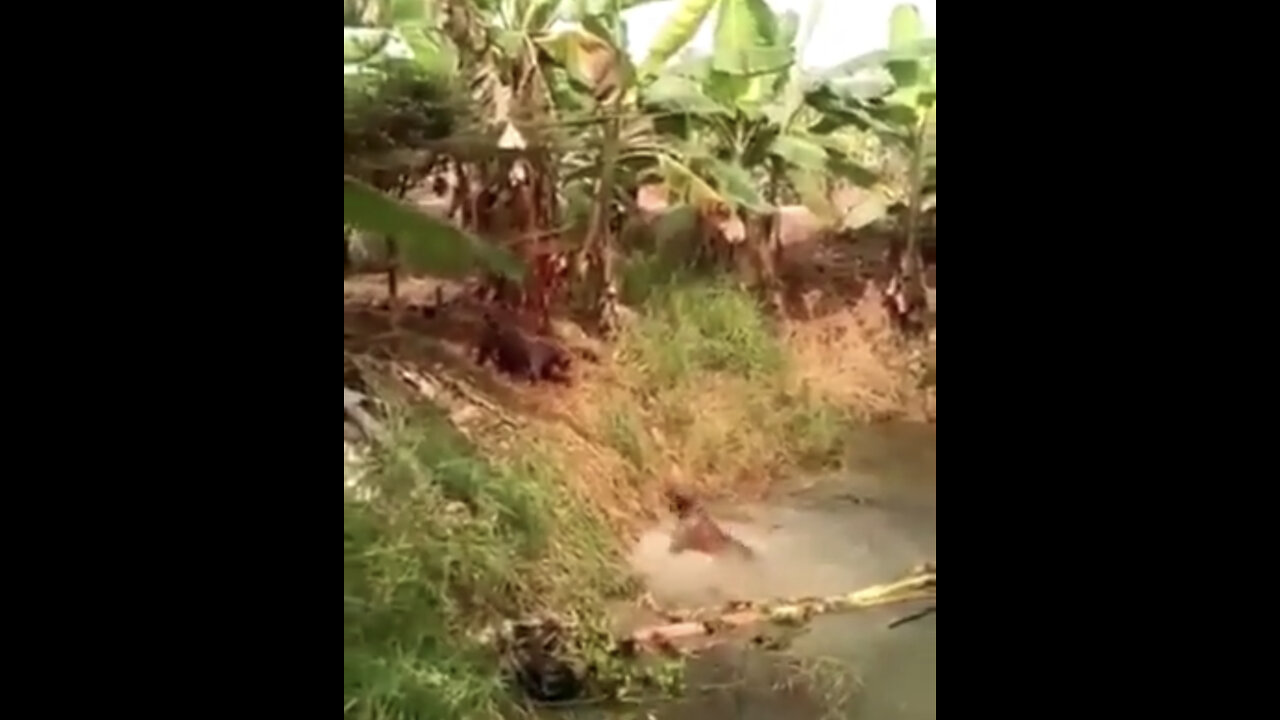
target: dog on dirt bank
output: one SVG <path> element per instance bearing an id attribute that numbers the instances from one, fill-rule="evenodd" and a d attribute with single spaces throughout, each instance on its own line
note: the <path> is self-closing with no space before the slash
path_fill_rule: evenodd
<path id="1" fill-rule="evenodd" d="M 702 505 L 691 496 L 678 490 L 668 489 L 665 493 L 669 508 L 677 516 L 677 527 L 673 532 L 669 549 L 672 555 L 691 550 L 715 557 L 729 555 L 744 560 L 753 560 L 756 554 L 752 549 L 726 532 L 715 523 Z"/>
<path id="2" fill-rule="evenodd" d="M 482 367 L 490 361 L 501 371 L 513 377 L 523 379 L 534 384 L 545 380 L 569 385 L 572 365 L 572 355 L 564 348 L 549 338 L 538 337 L 527 333 L 513 322 L 500 319 L 492 312 L 486 312 L 477 346 L 477 363 Z"/>

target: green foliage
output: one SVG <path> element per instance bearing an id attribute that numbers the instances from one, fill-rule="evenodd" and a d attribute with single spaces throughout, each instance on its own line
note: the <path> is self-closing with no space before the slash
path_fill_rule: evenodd
<path id="1" fill-rule="evenodd" d="M 788 46 L 796 45 L 800 28 L 800 19 L 799 14 L 794 11 L 789 10 L 781 13 L 777 16 L 777 38 L 779 43 Z M 797 53 L 797 62 L 799 59 L 799 53 Z"/>
<path id="2" fill-rule="evenodd" d="M 909 168 L 905 178 L 897 178 L 910 202 L 909 228 L 913 228 L 919 215 L 922 194 L 936 194 L 936 39 L 922 37 L 923 25 L 917 9 L 909 4 L 894 7 L 889 23 L 888 48 L 861 56 L 839 65 L 806 84 L 805 97 L 807 103 L 822 112 L 822 120 L 811 128 L 811 132 L 837 142 L 840 134 L 852 128 L 866 136 L 874 136 L 894 156 L 905 159 Z M 866 184 L 871 178 L 862 166 L 839 159 L 830 164 L 831 171 L 858 184 Z M 874 221 L 883 215 L 882 209 L 869 203 L 854 209 L 858 216 L 847 216 L 842 223 L 847 228 L 857 228 Z M 873 69 L 880 69 L 881 79 L 868 81 L 853 76 Z"/>
<path id="3" fill-rule="evenodd" d="M 936 101 L 936 86 L 933 72 L 937 52 L 921 57 L 906 56 L 922 41 L 923 23 L 918 10 L 914 5 L 898 5 L 893 9 L 890 20 L 889 50 L 897 55 L 885 62 L 887 69 L 894 78 L 896 89 L 889 99 L 890 103 L 914 110 L 913 125 L 922 122 L 927 111 Z"/>
<path id="4" fill-rule="evenodd" d="M 409 270 L 427 272 L 444 277 L 464 277 L 479 268 L 514 276 L 522 274 L 522 267 L 508 252 L 476 239 L 447 222 L 432 217 L 385 194 L 405 187 L 409 179 L 418 177 L 434 162 L 436 146 L 455 132 L 457 121 L 450 82 L 412 61 L 382 61 L 370 63 L 379 72 L 344 79 L 344 224 L 397 240 L 398 261 Z M 428 57 L 417 52 L 418 61 Z"/>
<path id="5" fill-rule="evenodd" d="M 388 154 L 398 150 L 420 150 L 450 136 L 455 130 L 458 122 L 451 87 L 405 62 L 377 63 L 380 71 L 377 75 L 358 75 L 344 81 L 344 165 L 349 169 L 368 174 L 383 169 L 395 159 Z M 389 168 L 403 173 L 409 169 Z"/>
<path id="6" fill-rule="evenodd" d="M 373 32 L 350 32 L 344 33 L 344 63 L 357 63 L 368 62 L 380 55 L 393 39 L 392 33 L 385 31 L 377 31 Z"/>
<path id="7" fill-rule="evenodd" d="M 414 56 L 412 60 L 416 67 L 429 77 L 441 82 L 458 80 L 458 53 L 450 41 L 427 21 L 404 22 L 397 26 L 397 31 L 411 49 Z"/>
<path id="8" fill-rule="evenodd" d="M 895 6 L 891 17 L 888 49 L 866 54 L 833 68 L 816 81 L 808 85 L 807 100 L 827 116 L 820 130 L 827 133 L 843 125 L 851 125 L 907 145 L 927 112 L 936 102 L 936 39 L 921 37 L 923 26 L 917 9 L 910 5 Z M 872 91 L 866 86 L 842 81 L 855 73 L 871 68 L 884 68 L 893 79 L 892 86 Z"/>
<path id="9" fill-rule="evenodd" d="M 798 134 L 791 135 L 781 135 L 775 138 L 769 148 L 770 153 L 799 169 L 812 171 L 824 169 L 828 162 L 828 154 L 822 145 Z"/>
<path id="10" fill-rule="evenodd" d="M 712 68 L 715 72 L 740 77 L 748 77 L 780 72 L 788 68 L 794 60 L 791 46 L 781 40 L 777 17 L 764 0 L 721 0 L 714 40 Z"/>
<path id="11" fill-rule="evenodd" d="M 445 277 L 460 277 L 470 274 L 479 266 L 517 278 L 522 274 L 522 267 L 510 253 L 494 245 L 482 242 L 449 222 L 434 218 L 407 204 L 400 202 L 353 178 L 344 178 L 344 224 L 368 231 L 395 238 L 400 247 L 402 260 L 407 267 Z"/>
<path id="12" fill-rule="evenodd" d="M 691 41 L 717 0 L 682 0 L 658 32 L 642 65 L 642 72 L 653 75 L 671 58 Z"/>
<path id="13" fill-rule="evenodd" d="M 444 35 L 425 19 L 398 23 L 393 28 L 344 28 L 344 64 L 349 71 L 360 70 L 360 75 L 383 75 L 385 70 L 384 64 L 409 66 L 429 76 L 438 82 L 446 82 L 456 79 L 458 58 L 457 51 Z"/>
<path id="14" fill-rule="evenodd" d="M 780 423 L 780 436 L 785 438 L 793 460 L 802 469 L 813 471 L 840 466 L 844 461 L 848 436 L 856 420 L 847 409 L 819 399 L 806 390 L 796 394 L 779 394 L 764 411 L 772 422 Z"/>
<path id="15" fill-rule="evenodd" d="M 605 528 L 560 489 L 557 472 L 535 451 L 508 465 L 487 462 L 436 412 L 408 419 L 399 430 L 397 445 L 376 456 L 372 474 L 360 481 L 374 490 L 370 501 L 344 497 L 344 718 L 430 718 L 466 720 L 497 717 L 507 700 L 492 649 L 472 639 L 476 624 L 527 611 L 540 600 L 563 603 L 557 610 L 598 609 L 602 598 L 625 584 Z"/>
<path id="16" fill-rule="evenodd" d="M 775 373 L 783 366 L 782 348 L 753 296 L 725 282 L 713 283 L 674 282 L 656 290 L 650 298 L 636 327 L 626 340 L 624 351 L 646 374 L 657 387 L 672 387 L 696 377 L 697 373 L 720 372 L 749 377 Z"/>
<path id="17" fill-rule="evenodd" d="M 672 73 L 665 73 L 658 76 L 643 89 L 642 95 L 643 103 L 655 109 L 676 113 L 704 116 L 721 115 L 731 115 L 732 111 L 708 97 L 699 83 L 692 78 Z"/>
<path id="18" fill-rule="evenodd" d="M 802 30 L 794 14 L 775 15 L 762 0 L 721 0 L 716 29 L 715 51 L 706 62 L 687 62 L 656 76 L 643 91 L 642 101 L 651 111 L 680 115 L 681 121 L 665 120 L 660 127 L 684 141 L 672 145 L 678 152 L 660 159 L 659 166 L 669 184 L 691 201 L 711 200 L 762 213 L 772 209 L 760 192 L 761 177 L 771 177 L 773 191 L 792 191 L 820 217 L 836 220 L 828 196 L 827 176 L 833 175 L 867 186 L 878 178 L 838 144 L 823 141 L 820 135 L 843 124 L 843 118 L 824 118 L 826 110 L 844 110 L 837 102 L 806 104 L 805 79 L 792 62 L 808 39 L 822 3 L 814 2 L 808 27 Z"/>
<path id="19" fill-rule="evenodd" d="M 635 307 L 643 305 L 657 291 L 669 284 L 679 282 L 689 253 L 688 246 L 682 246 L 676 242 L 658 247 L 656 252 L 637 254 L 629 259 L 622 265 L 621 294 L 623 302 L 629 306 Z"/>
<path id="20" fill-rule="evenodd" d="M 520 15 L 520 26 L 525 32 L 541 30 L 550 24 L 561 4 L 560 0 L 530 0 L 524 4 L 523 11 Z M 522 8 L 517 7 L 518 11 Z"/>
<path id="21" fill-rule="evenodd" d="M 856 90 L 849 86 L 832 83 L 824 83 L 807 91 L 805 97 L 807 103 L 822 113 L 822 120 L 810 129 L 813 134 L 829 133 L 850 125 L 862 131 L 875 133 L 881 136 L 900 140 L 903 136 L 902 126 L 910 123 L 913 117 L 910 110 L 899 106 L 887 106 L 859 96 Z"/>
<path id="22" fill-rule="evenodd" d="M 812 471 L 838 467 L 843 463 L 845 439 L 857 419 L 850 409 L 828 401 L 793 382 L 783 343 L 754 296 L 721 280 L 693 272 L 655 253 L 636 253 L 624 266 L 624 292 L 643 296 L 639 317 L 621 338 L 621 361 L 639 372 L 639 385 L 633 388 L 631 404 L 621 403 L 601 417 L 601 437 L 641 472 L 651 467 L 655 449 L 645 428 L 652 424 L 680 444 L 682 458 L 694 472 L 704 464 L 720 473 L 738 463 L 744 469 L 797 467 Z M 720 416 L 707 423 L 698 404 L 714 376 L 729 380 L 735 396 Z"/>

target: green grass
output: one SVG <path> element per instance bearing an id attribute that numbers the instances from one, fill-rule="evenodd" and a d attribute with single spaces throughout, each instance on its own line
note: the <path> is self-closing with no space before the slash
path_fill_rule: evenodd
<path id="1" fill-rule="evenodd" d="M 654 287 L 642 308 L 639 321 L 624 339 L 624 353 L 645 372 L 657 387 L 670 388 L 695 378 L 700 373 L 719 372 L 750 377 L 775 376 L 785 368 L 783 348 L 755 299 L 725 280 L 676 280 L 666 285 Z"/>
<path id="2" fill-rule="evenodd" d="M 787 391 L 777 391 L 770 395 L 763 395 L 753 398 L 752 412 L 755 423 L 766 430 L 767 435 L 781 440 L 792 463 L 801 470 L 816 471 L 840 467 L 844 462 L 847 440 L 857 421 L 853 412 L 814 395 L 804 387 Z"/>
<path id="3" fill-rule="evenodd" d="M 756 297 L 725 278 L 673 271 L 669 261 L 651 253 L 634 255 L 623 268 L 624 284 L 635 298 L 642 298 L 637 320 L 621 337 L 622 361 L 639 371 L 642 387 L 634 389 L 633 405 L 613 408 L 602 416 L 602 438 L 642 471 L 649 450 L 643 422 L 654 423 L 683 446 L 684 459 L 695 468 L 723 467 L 737 463 L 747 470 L 773 469 L 781 457 L 784 464 L 804 470 L 826 469 L 841 465 L 845 439 L 856 419 L 850 409 L 836 405 L 791 382 L 786 348 Z M 726 385 L 736 396 L 717 411 L 719 424 L 705 425 L 707 411 L 698 395 L 714 375 L 745 380 Z"/>
<path id="4" fill-rule="evenodd" d="M 470 639 L 469 632 L 500 618 L 516 616 L 544 604 L 562 612 L 598 613 L 603 599 L 628 589 L 608 532 L 596 518 L 558 489 L 557 472 L 535 448 L 529 450 L 508 466 L 487 462 L 437 414 L 427 414 L 403 421 L 396 447 L 380 453 L 366 482 L 376 489 L 371 501 L 344 497 L 344 719 L 496 718 L 508 701 L 491 648 Z"/>

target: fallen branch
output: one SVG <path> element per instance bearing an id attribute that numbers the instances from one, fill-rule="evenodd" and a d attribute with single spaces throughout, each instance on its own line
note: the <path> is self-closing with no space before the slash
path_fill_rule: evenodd
<path id="1" fill-rule="evenodd" d="M 628 682 L 619 683 L 619 661 L 636 660 L 643 651 L 686 657 L 690 652 L 675 645 L 678 640 L 719 635 L 724 630 L 766 621 L 792 625 L 823 612 L 858 609 L 922 598 L 936 598 L 936 575 L 932 565 L 926 565 L 907 578 L 828 598 L 809 598 L 788 602 L 752 604 L 736 603 L 716 611 L 713 618 L 678 622 L 642 629 L 620 638 L 603 627 L 576 620 L 561 620 L 550 617 L 503 622 L 502 626 L 483 629 L 472 638 L 499 651 L 510 678 L 530 697 L 539 702 L 560 702 L 598 696 L 603 688 L 603 696 L 617 698 L 627 691 Z M 691 616 L 705 615 L 708 611 L 694 611 Z M 646 675 L 651 681 L 659 676 Z M 596 661 L 606 658 L 602 666 Z"/>
<path id="2" fill-rule="evenodd" d="M 805 598 L 788 601 L 760 603 L 733 603 L 722 609 L 698 610 L 687 613 L 667 613 L 668 617 L 683 617 L 681 621 L 640 629 L 631 634 L 631 639 L 644 647 L 666 649 L 675 641 L 708 636 L 750 625 L 766 622 L 792 625 L 804 622 L 819 614 L 870 608 L 882 605 L 936 597 L 936 572 L 928 565 L 924 570 L 906 578 L 890 583 L 875 585 L 851 593 L 823 598 Z"/>
<path id="3" fill-rule="evenodd" d="M 735 629 L 764 622 L 791 625 L 802 623 L 820 614 L 865 609 L 889 604 L 936 598 L 936 572 L 931 563 L 918 569 L 910 576 L 893 582 L 874 585 L 854 592 L 822 598 L 804 598 L 784 601 L 752 602 L 732 602 L 723 607 L 661 613 L 674 621 L 663 624 L 642 628 L 619 640 L 619 644 L 650 650 L 672 651 L 674 642 L 716 635 Z M 547 627 L 548 619 L 530 619 L 517 622 L 507 622 L 501 630 L 490 628 L 476 637 L 483 642 L 492 642 L 498 637 L 510 637 L 533 628 Z M 556 627 L 571 633 L 577 625 L 572 622 L 555 622 Z"/>

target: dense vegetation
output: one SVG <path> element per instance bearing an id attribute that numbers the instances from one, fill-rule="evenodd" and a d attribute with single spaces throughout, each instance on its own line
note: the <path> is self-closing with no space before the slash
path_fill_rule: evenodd
<path id="1" fill-rule="evenodd" d="M 764 0 L 683 0 L 641 59 L 627 56 L 623 12 L 643 0 L 344 0 L 344 263 L 358 244 L 383 259 L 393 304 L 401 276 L 514 278 L 541 297 L 539 261 L 548 252 L 572 257 L 565 306 L 534 308 L 572 314 L 614 346 L 630 372 L 598 414 L 600 437 L 624 458 L 636 483 L 659 471 L 672 450 L 659 448 L 644 427 L 663 427 L 692 469 L 740 462 L 742 471 L 825 465 L 838 453 L 841 428 L 853 418 L 843 408 L 791 389 L 783 372 L 788 361 L 772 319 L 784 312 L 779 206 L 802 203 L 833 234 L 881 223 L 895 229 L 888 291 L 897 301 L 904 334 L 921 328 L 921 221 L 936 194 L 936 49 L 910 5 L 894 10 L 887 49 L 817 73 L 797 64 L 822 5 L 816 1 L 804 28 L 793 13 L 774 13 Z M 354 718 L 475 718 L 495 716 L 510 705 L 490 643 L 478 633 L 498 620 L 552 606 L 594 624 L 605 601 L 635 590 L 618 561 L 614 537 L 601 509 L 557 481 L 563 467 L 538 443 L 519 440 L 500 460 L 486 456 L 440 413 L 413 410 L 390 417 L 393 441 L 379 445 L 362 481 L 368 492 L 344 500 L 344 716 Z M 721 391 L 741 396 L 742 431 L 695 430 L 689 409 L 707 400 L 707 372 L 727 377 Z M 579 649 L 597 663 L 598 693 L 635 693 L 637 677 L 607 665 L 604 640 Z M 451 188 L 448 220 L 426 214 L 404 199 L 418 187 L 445 179 Z M 658 221 L 636 228 L 638 189 L 660 181 L 672 206 Z M 838 207 L 834 190 L 870 186 L 898 213 Z M 730 221 L 742 223 L 747 263 L 728 262 L 721 251 Z M 714 49 L 705 57 L 685 48 L 705 22 L 715 22 Z M 621 322 L 629 306 L 636 320 Z"/>

